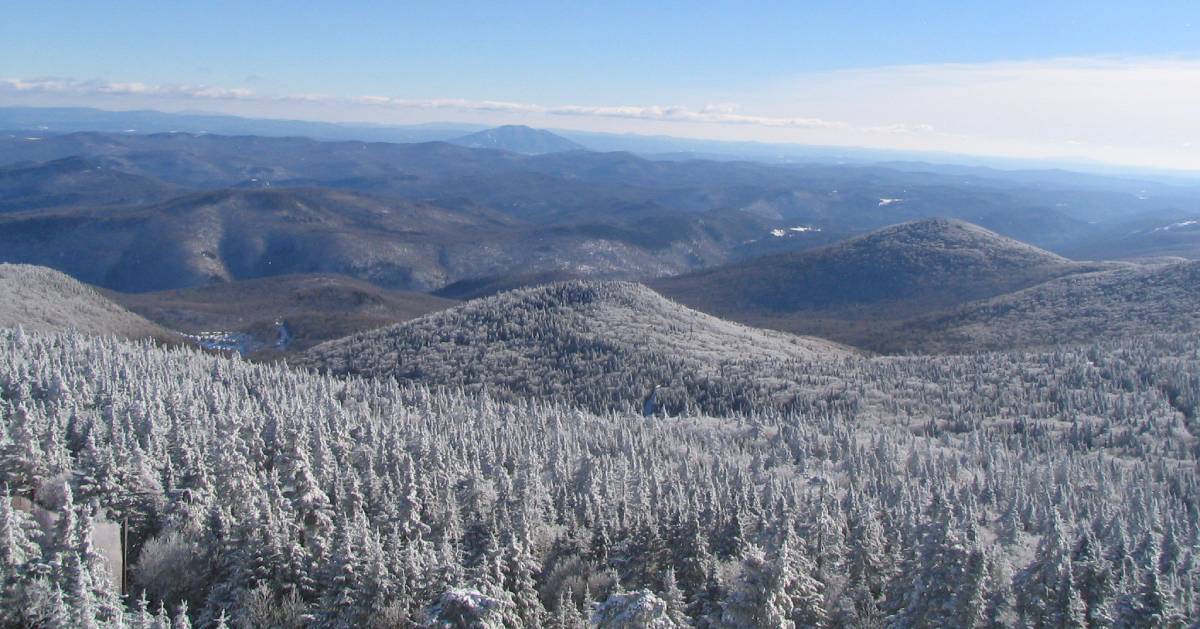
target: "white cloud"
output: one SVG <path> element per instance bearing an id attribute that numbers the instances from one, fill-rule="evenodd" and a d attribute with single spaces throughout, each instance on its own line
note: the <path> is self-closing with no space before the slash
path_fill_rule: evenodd
<path id="1" fill-rule="evenodd" d="M 150 85 L 139 82 L 124 82 L 86 81 L 54 78 L 42 79 L 10 79 L 0 79 L 0 90 L 27 93 L 60 94 L 84 96 L 94 95 L 109 96 L 152 96 L 176 98 L 234 100 L 254 98 L 254 92 L 241 88 L 223 88 L 204 86 L 180 85 Z"/>
<path id="2" fill-rule="evenodd" d="M 869 68 L 805 74 L 768 85 L 745 97 L 743 105 L 769 116 L 797 106 L 816 117 L 836 116 L 852 129 L 929 124 L 937 130 L 918 138 L 896 133 L 888 145 L 895 148 L 923 148 L 1032 157 L 1075 157 L 1200 169 L 1200 156 L 1181 151 L 1180 140 L 1200 133 L 1200 59 L 1177 57 L 1147 58 L 1092 57 L 965 64 L 934 64 Z"/>
<path id="3" fill-rule="evenodd" d="M 1200 135 L 1200 59 L 1100 57 L 961 64 L 910 65 L 809 73 L 731 94 L 714 92 L 690 106 L 650 105 L 547 104 L 498 100 L 412 99 L 384 95 L 268 94 L 241 88 L 59 79 L 0 79 L 0 94 L 19 94 L 60 103 L 186 107 L 188 101 L 205 101 L 228 113 L 382 122 L 424 122 L 449 119 L 487 123 L 513 122 L 599 131 L 654 133 L 706 138 L 855 146 L 1038 158 L 1071 158 L 1140 165 L 1200 170 L 1200 155 L 1186 139 Z"/>
<path id="4" fill-rule="evenodd" d="M 676 106 L 597 106 L 575 105 L 551 106 L 529 103 L 483 100 L 447 99 L 416 100 L 374 95 L 342 96 L 314 94 L 262 95 L 247 89 L 184 85 L 151 85 L 135 82 L 129 83 L 59 79 L 0 79 L 0 89 L 14 92 L 88 96 L 155 96 L 182 99 L 317 103 L 342 103 L 395 109 L 442 110 L 546 115 L 550 116 L 622 118 L 640 120 L 794 128 L 845 128 L 843 123 L 812 118 L 755 116 L 736 113 L 737 106 L 728 104 L 710 105 L 697 110 Z"/>

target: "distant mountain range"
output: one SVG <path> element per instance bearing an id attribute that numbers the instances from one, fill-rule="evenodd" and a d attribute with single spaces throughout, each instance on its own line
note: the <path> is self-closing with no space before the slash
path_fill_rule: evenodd
<path id="1" fill-rule="evenodd" d="M 276 275 L 303 273 L 339 273 L 395 289 L 432 290 L 460 280 L 520 270 L 547 272 L 566 268 L 580 274 L 625 277 L 645 277 L 667 274 L 721 261 L 746 235 L 767 230 L 751 218 L 741 222 L 720 214 L 649 218 L 625 225 L 575 224 L 540 227 L 470 204 L 458 209 L 330 189 L 264 189 L 230 189 L 192 193 L 166 202 L 130 208 L 60 209 L 0 214 L 0 259 L 52 266 L 95 285 L 126 292 L 156 291 Z"/>
<path id="2" fill-rule="evenodd" d="M 27 131 L 54 134 L 81 132 L 98 132 L 138 134 L 171 133 L 175 132 L 284 137 L 302 137 L 325 140 L 355 140 L 379 142 L 422 142 L 443 140 L 486 128 L 486 125 L 441 123 L 395 126 L 391 125 L 341 124 L 298 120 L 249 118 L 213 113 L 172 113 L 149 110 L 117 111 L 72 107 L 0 107 L 0 130 Z"/>
<path id="3" fill-rule="evenodd" d="M 1027 183 L 860 166 L 789 167 L 737 162 L 647 160 L 630 154 L 575 151 L 528 155 L 442 143 L 388 144 L 245 136 L 75 133 L 61 135 L 0 137 L 0 260 L 54 266 L 90 283 L 125 291 L 163 290 L 279 274 L 336 272 L 397 289 L 434 290 L 459 281 L 547 274 L 640 280 L 681 273 L 773 253 L 812 249 L 897 222 L 941 215 L 971 221 L 1010 237 L 1062 252 L 1075 249 L 1102 256 L 1106 248 L 1089 246 L 1130 221 L 1199 202 L 1187 189 L 1164 187 L 1135 192 L 1083 183 L 1061 188 L 1031 177 Z M 1147 232 L 1138 256 L 1161 251 L 1179 256 L 1200 252 L 1177 243 L 1182 228 Z"/>
<path id="4" fill-rule="evenodd" d="M 1132 168 L 1078 160 L 1034 160 L 942 153 L 865 148 L 696 139 L 665 136 L 550 129 L 557 135 L 594 151 L 624 151 L 664 160 L 736 160 L 783 164 L 881 164 L 905 170 L 937 171 L 946 174 L 970 173 L 974 176 L 1025 179 L 1029 176 L 1060 186 L 1091 179 L 1101 181 L 1107 177 L 1131 177 L 1163 183 L 1200 185 L 1200 173 Z M 51 107 L 0 107 L 0 131 L 32 131 L 39 135 L 88 131 L 147 134 L 175 132 L 308 138 L 322 140 L 355 140 L 369 142 L 418 142 L 447 141 L 487 129 L 487 125 L 443 122 L 406 125 L 389 125 L 358 123 L 332 123 L 296 120 L 251 118 L 211 113 L 171 113 L 155 111 L 112 111 L 89 108 Z"/>
<path id="5" fill-rule="evenodd" d="M 451 143 L 471 148 L 494 149 L 531 155 L 570 151 L 588 150 L 584 146 L 548 131 L 517 125 L 508 125 L 489 129 L 450 140 Z"/>
<path id="6" fill-rule="evenodd" d="M 267 343 L 281 317 L 293 320 L 288 351 L 451 305 L 431 297 L 423 302 L 402 291 L 420 291 L 451 299 L 477 299 L 532 285 L 584 278 L 636 280 L 696 310 L 735 321 L 885 351 L 952 351 L 1041 345 L 1109 328 L 1073 315 L 1056 294 L 1102 305 L 1106 294 L 1124 295 L 1132 319 L 1150 330 L 1176 331 L 1192 325 L 1184 312 L 1177 327 L 1166 325 L 1172 309 L 1154 304 L 1154 294 L 1189 299 L 1182 270 L 1078 259 L 1136 259 L 1156 265 L 1200 256 L 1200 189 L 1066 173 L 991 173 L 962 167 L 922 170 L 916 165 L 788 165 L 702 160 L 669 161 L 584 150 L 547 132 L 515 126 L 473 136 L 482 149 L 444 142 L 397 144 L 282 137 L 128 133 L 0 134 L 0 261 L 50 266 L 84 282 L 124 293 L 157 293 L 125 302 L 166 325 L 194 333 L 232 331 Z M 323 305 L 306 304 L 307 281 L 294 276 L 325 277 L 338 297 Z M 240 319 L 233 300 L 261 304 L 261 317 Z M 1004 322 L 1004 334 L 969 334 L 994 320 Z M 1159 288 L 1140 294 L 1131 287 L 1142 279 Z M 1092 274 L 1078 283 L 1057 280 Z"/>

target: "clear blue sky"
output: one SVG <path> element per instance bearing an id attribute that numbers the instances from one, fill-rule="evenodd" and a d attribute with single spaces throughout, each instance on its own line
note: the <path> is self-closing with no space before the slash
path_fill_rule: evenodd
<path id="1" fill-rule="evenodd" d="M 278 90 L 369 93 L 401 91 L 415 98 L 466 98 L 578 102 L 637 102 L 680 91 L 703 90 L 712 85 L 732 86 L 807 71 L 903 64 L 984 61 L 1094 55 L 1146 55 L 1200 53 L 1200 3 L 1184 0 L 1172 2 L 918 2 L 517 2 L 335 3 L 317 2 L 44 2 L 4 2 L 0 11 L 1 68 L 6 76 L 46 76 L 235 85 L 251 77 Z"/>
<path id="2" fill-rule="evenodd" d="M 1200 57 L 1200 2 L 1111 2 L 1105 1 L 959 2 L 439 2 L 435 3 L 351 2 L 61 2 L 0 0 L 0 79 L 23 80 L 53 78 L 161 85 L 195 85 L 249 90 L 258 95 L 325 94 L 345 97 L 376 95 L 412 100 L 496 100 L 552 106 L 674 106 L 701 109 L 714 103 L 733 103 L 744 115 L 832 119 L 839 124 L 836 105 L 805 106 L 803 91 L 779 92 L 779 86 L 838 70 L 907 66 L 1057 60 L 1067 58 L 1195 60 Z M 880 114 L 878 124 L 938 125 L 916 119 L 899 122 Z M 222 102 L 201 102 L 194 109 L 233 110 L 238 108 Z M 114 99 L 93 103 L 77 88 L 79 104 L 118 105 Z M 856 119 L 847 124 L 864 127 L 873 121 Z M 738 134 L 726 129 L 709 134 L 724 137 Z M 446 112 L 432 111 L 425 117 L 448 118 Z M 304 108 L 279 112 L 304 117 Z M 329 117 L 329 112 L 313 110 L 311 116 Z"/>

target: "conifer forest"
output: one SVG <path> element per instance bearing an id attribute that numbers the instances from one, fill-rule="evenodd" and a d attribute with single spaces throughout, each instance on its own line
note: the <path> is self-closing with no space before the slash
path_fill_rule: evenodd
<path id="1" fill-rule="evenodd" d="M 1158 336 L 1027 354 L 841 359 L 837 381 L 782 407 L 741 414 L 594 413 L 551 400 L 498 401 L 485 394 L 378 379 L 340 378 L 113 338 L 17 330 L 0 332 L 0 483 L 0 562 L 4 626 L 151 627 L 586 627 L 1189 627 L 1200 617 L 1200 536 L 1197 477 L 1200 346 L 1195 337 Z M 121 576 L 108 573 L 89 532 L 101 517 L 125 524 L 130 562 Z M 16 502 L 29 496 L 62 515 L 44 532 Z"/>

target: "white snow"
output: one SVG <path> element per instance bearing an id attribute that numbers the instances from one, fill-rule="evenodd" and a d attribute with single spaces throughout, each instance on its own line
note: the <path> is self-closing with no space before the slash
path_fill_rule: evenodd
<path id="1" fill-rule="evenodd" d="M 905 199 L 899 198 L 880 198 L 878 205 L 882 207 L 882 206 L 886 206 L 901 202 Z"/>
<path id="2" fill-rule="evenodd" d="M 1189 220 L 1176 223 L 1153 229 L 1152 232 L 1166 231 L 1182 227 L 1187 227 L 1200 224 L 1200 220 Z"/>
<path id="3" fill-rule="evenodd" d="M 784 237 L 789 231 L 798 233 L 813 232 L 821 232 L 820 228 L 808 226 L 794 226 L 796 227 L 782 228 L 776 228 L 771 230 L 771 235 L 775 237 Z"/>

